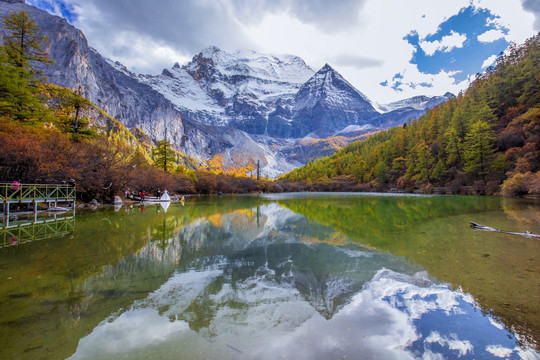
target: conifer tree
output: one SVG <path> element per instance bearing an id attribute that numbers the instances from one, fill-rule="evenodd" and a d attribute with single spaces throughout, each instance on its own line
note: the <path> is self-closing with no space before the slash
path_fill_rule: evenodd
<path id="1" fill-rule="evenodd" d="M 157 142 L 156 147 L 152 149 L 152 154 L 154 157 L 154 163 L 165 171 L 167 172 L 173 168 L 173 164 L 175 163 L 176 157 L 174 150 L 171 149 L 171 143 L 167 140 L 162 140 Z"/>
<path id="2" fill-rule="evenodd" d="M 7 63 L 20 71 L 19 76 L 31 78 L 37 74 L 30 61 L 48 63 L 52 62 L 48 58 L 47 54 L 42 49 L 42 45 L 47 42 L 47 38 L 39 35 L 40 32 L 36 24 L 23 9 L 19 12 L 10 14 L 8 17 L 4 17 L 4 26 L 8 33 L 4 39 L 4 45 L 1 51 L 7 55 Z"/>
<path id="3" fill-rule="evenodd" d="M 472 125 L 470 132 L 466 136 L 464 156 L 465 158 L 464 171 L 468 173 L 477 173 L 481 175 L 488 173 L 493 156 L 496 150 L 494 144 L 497 139 L 495 133 L 489 124 L 483 121 L 478 121 Z"/>
<path id="4" fill-rule="evenodd" d="M 27 13 L 23 10 L 17 13 L 13 13 L 3 19 L 7 33 L 4 39 L 4 45 L 0 47 L 0 114 L 9 116 L 17 120 L 41 120 L 47 116 L 48 112 L 37 96 L 38 84 L 37 73 L 32 66 L 32 62 L 39 62 L 46 63 L 51 62 L 43 52 L 41 48 L 46 39 L 39 36 L 39 30 L 34 22 L 29 18 Z"/>

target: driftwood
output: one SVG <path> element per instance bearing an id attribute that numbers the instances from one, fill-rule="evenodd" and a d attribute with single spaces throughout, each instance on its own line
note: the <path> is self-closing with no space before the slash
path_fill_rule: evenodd
<path id="1" fill-rule="evenodd" d="M 539 239 L 540 241 L 540 235 L 532 234 L 531 231 L 527 231 L 523 233 L 505 231 L 482 225 L 478 224 L 474 222 L 470 222 L 470 227 L 476 229 L 480 230 L 498 232 L 507 234 L 523 236 L 525 237 Z"/>

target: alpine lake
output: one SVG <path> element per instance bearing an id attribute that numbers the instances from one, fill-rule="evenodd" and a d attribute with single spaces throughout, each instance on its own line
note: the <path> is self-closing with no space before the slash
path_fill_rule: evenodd
<path id="1" fill-rule="evenodd" d="M 173 203 L 169 206 L 133 204 L 49 215 L 23 217 L 2 223 L 0 253 L 0 359 L 311 359 L 540 359 L 540 240 L 532 237 L 471 229 L 470 221 L 511 232 L 540 234 L 540 200 L 487 197 L 433 196 L 383 194 L 346 194 L 296 193 L 186 198 L 185 204 Z"/>

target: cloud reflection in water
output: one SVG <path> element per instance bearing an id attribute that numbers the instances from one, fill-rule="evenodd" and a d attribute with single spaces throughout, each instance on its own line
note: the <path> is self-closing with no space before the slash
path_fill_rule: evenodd
<path id="1" fill-rule="evenodd" d="M 206 304 L 201 303 L 201 297 L 208 297 L 208 286 L 221 276 L 227 262 L 222 258 L 217 264 L 201 269 L 176 274 L 162 287 L 121 315 L 103 322 L 81 341 L 72 359 L 83 359 L 105 357 L 113 359 L 127 356 L 136 359 L 159 353 L 227 359 L 273 359 L 280 357 L 291 359 L 326 359 L 337 358 L 358 359 L 379 358 L 384 359 L 495 358 L 515 358 L 538 359 L 533 352 L 526 352 L 517 346 L 513 337 L 492 319 L 486 317 L 475 307 L 473 299 L 460 291 L 453 291 L 444 284 L 433 283 L 421 273 L 411 276 L 383 269 L 329 319 L 321 315 L 290 282 L 280 282 L 273 279 L 268 270 L 258 268 L 257 274 L 233 285 L 227 281 L 212 294 Z M 209 307 L 210 315 L 206 322 L 207 326 L 194 331 L 192 322 L 196 316 L 193 304 Z"/>

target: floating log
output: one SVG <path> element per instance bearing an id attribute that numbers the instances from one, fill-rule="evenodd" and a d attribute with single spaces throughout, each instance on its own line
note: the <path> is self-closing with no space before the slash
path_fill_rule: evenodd
<path id="1" fill-rule="evenodd" d="M 505 231 L 497 229 L 483 225 L 478 224 L 474 222 L 470 222 L 470 227 L 476 229 L 486 231 L 498 232 L 507 234 L 523 236 L 525 237 L 539 239 L 540 241 L 540 235 L 533 234 L 531 231 L 527 231 L 523 233 Z"/>

